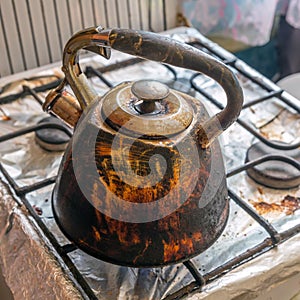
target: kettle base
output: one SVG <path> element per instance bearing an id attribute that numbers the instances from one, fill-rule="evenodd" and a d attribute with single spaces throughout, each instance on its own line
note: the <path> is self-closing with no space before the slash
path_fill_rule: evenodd
<path id="1" fill-rule="evenodd" d="M 105 247 L 104 245 L 103 249 L 96 248 L 91 244 L 86 243 L 80 239 L 76 238 L 76 233 L 70 233 L 61 222 L 61 218 L 57 215 L 54 203 L 55 203 L 55 190 L 52 195 L 52 205 L 54 218 L 60 229 L 65 236 L 75 247 L 91 256 L 109 263 L 121 266 L 137 268 L 158 268 L 172 265 L 185 262 L 202 253 L 212 246 L 221 235 L 223 232 L 227 224 L 229 215 L 229 209 L 230 205 L 227 197 L 224 200 L 225 207 L 223 209 L 222 215 L 220 216 L 219 223 L 217 227 L 214 231 L 211 231 L 211 236 L 209 236 L 202 248 L 197 249 L 197 251 L 187 254 L 180 258 L 173 258 L 168 261 L 164 261 L 160 256 L 152 256 L 150 260 L 145 257 L 141 256 L 141 259 L 132 260 L 128 260 L 126 256 L 126 249 L 118 256 L 112 256 L 110 250 L 113 250 L 113 246 Z"/>

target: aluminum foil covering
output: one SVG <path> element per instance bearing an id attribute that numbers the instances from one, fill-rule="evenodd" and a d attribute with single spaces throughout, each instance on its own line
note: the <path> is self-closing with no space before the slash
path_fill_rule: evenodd
<path id="1" fill-rule="evenodd" d="M 0 239 L 0 262 L 4 277 L 6 282 L 13 294 L 14 299 L 82 299 L 82 296 L 69 278 L 62 270 L 58 261 L 45 243 L 45 239 L 41 237 L 42 234 L 36 226 L 24 208 L 18 206 L 7 186 L 2 182 L 0 182 L 0 224 L 1 228 Z"/>
<path id="2" fill-rule="evenodd" d="M 7 281 L 17 300 L 30 294 L 32 299 L 43 298 L 55 294 L 60 299 L 75 299 L 82 297 L 65 275 L 67 269 L 63 262 L 57 259 L 54 251 L 49 251 L 50 245 L 45 246 L 46 239 L 32 223 L 23 207 L 17 207 L 11 199 L 18 197 L 10 195 L 2 182 L 0 188 L 1 210 L 0 215 L 1 229 L 5 227 L 6 220 L 13 207 L 16 207 L 13 227 L 11 231 L 2 237 L 0 246 L 1 256 L 0 261 Z M 161 299 L 194 281 L 193 277 L 183 264 L 179 264 L 162 268 L 147 268 L 139 269 L 117 266 L 96 259 L 77 249 L 68 255 L 81 272 L 96 295 L 100 299 Z M 186 297 L 190 299 L 253 299 L 300 271 L 300 238 L 299 234 L 268 252 L 235 269 L 204 287 L 202 292 L 197 292 Z M 192 259 L 202 274 L 212 270 L 261 242 L 269 236 L 265 230 L 236 204 L 231 200 L 229 221 L 222 235 L 209 249 Z M 0 144 L 1 162 L 20 186 L 33 183 L 56 174 L 63 152 L 48 152 L 39 147 L 35 142 L 34 132 Z M 299 115 L 274 98 L 270 101 L 259 104 L 243 111 L 241 117 L 268 138 L 284 141 L 289 143 L 299 141 L 300 120 Z M 46 116 L 42 111 L 40 106 L 30 95 L 8 104 L 1 105 L 0 120 L 1 135 L 34 124 Z M 228 179 L 228 183 L 233 191 L 251 204 L 261 201 L 277 204 L 288 195 L 292 197 L 300 197 L 300 189 L 280 190 L 269 189 L 255 183 L 243 172 Z M 220 137 L 227 171 L 244 164 L 246 150 L 256 139 L 238 124 L 234 124 Z M 105 78 L 115 84 L 128 80 L 134 80 L 142 78 L 153 78 L 175 86 L 172 73 L 166 68 L 156 63 L 147 61 L 118 70 L 105 73 Z M 61 245 L 70 243 L 59 230 L 53 218 L 51 207 L 51 192 L 53 184 L 25 195 L 28 200 L 57 239 Z M 270 210 L 262 215 L 280 232 L 300 223 L 300 211 L 296 210 L 288 214 L 283 210 Z M 184 41 L 198 40 L 222 51 L 226 58 L 231 59 L 232 55 L 206 39 L 194 29 L 178 28 L 169 33 L 176 38 Z M 220 101 L 225 103 L 225 95 L 217 84 L 202 74 L 196 78 L 195 82 Z M 263 95 L 267 92 L 243 76 L 238 74 L 245 94 L 246 103 Z M 98 67 L 126 59 L 127 55 L 113 52 L 113 57 L 109 62 L 98 56 L 86 57 L 82 63 Z M 62 76 L 56 65 L 46 70 L 31 71 L 30 76 L 45 75 Z M 95 76 L 90 80 L 101 95 L 109 89 Z M 201 95 L 187 89 L 205 104 L 211 113 L 218 111 Z M 179 77 L 184 83 L 194 72 L 176 68 Z M 15 93 L 24 82 L 6 86 L 6 93 Z M 276 89 L 275 85 L 251 69 L 253 76 Z M 250 69 L 245 63 L 238 62 L 240 68 Z M 41 99 L 46 95 L 39 92 Z M 296 104 L 300 102 L 291 97 Z M 0 180 L 5 179 L 0 173 Z M 6 77 L 5 84 L 10 79 Z"/>

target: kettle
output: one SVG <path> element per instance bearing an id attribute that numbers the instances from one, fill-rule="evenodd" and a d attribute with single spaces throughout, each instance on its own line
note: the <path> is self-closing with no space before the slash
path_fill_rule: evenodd
<path id="1" fill-rule="evenodd" d="M 238 118 L 243 102 L 243 92 L 235 76 L 229 68 L 221 62 L 193 47 L 159 34 L 125 29 L 104 29 L 99 26 L 83 30 L 71 37 L 64 48 L 62 69 L 66 76 L 61 85 L 47 95 L 44 110 L 56 115 L 74 128 L 74 134 L 64 154 L 52 195 L 52 205 L 55 219 L 63 233 L 80 249 L 95 257 L 114 264 L 135 267 L 156 267 L 182 262 L 202 252 L 212 245 L 223 231 L 228 217 L 229 203 L 224 166 L 220 146 L 216 138 Z M 134 82 L 124 82 L 111 89 L 102 97 L 98 96 L 88 82 L 79 65 L 79 53 L 81 49 L 95 52 L 109 59 L 112 49 L 143 58 L 193 70 L 204 73 L 219 83 L 226 93 L 227 105 L 224 110 L 211 117 L 198 99 L 172 89 L 157 80 L 141 80 Z M 75 97 L 64 89 L 67 82 L 75 93 Z"/>

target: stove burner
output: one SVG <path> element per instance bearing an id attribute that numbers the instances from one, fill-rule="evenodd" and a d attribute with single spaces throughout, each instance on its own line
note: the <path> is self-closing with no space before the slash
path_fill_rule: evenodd
<path id="1" fill-rule="evenodd" d="M 50 128 L 46 128 L 48 129 L 41 129 L 36 131 L 35 134 L 35 138 L 37 143 L 44 149 L 48 151 L 64 151 L 70 139 L 70 137 L 64 132 L 58 129 Z M 39 123 L 39 124 L 44 123 L 52 124 L 54 123 L 69 128 L 60 120 L 54 117 L 49 117 L 42 119 Z"/>
<path id="2" fill-rule="evenodd" d="M 299 170 L 290 164 L 286 162 L 277 160 L 274 159 L 255 166 L 251 168 L 247 169 L 248 176 L 258 183 L 265 186 L 277 189 L 285 189 L 294 188 L 300 185 L 300 177 Z M 246 162 L 252 161 L 260 158 L 267 155 L 280 155 L 292 158 L 299 162 L 300 162 L 300 149 L 286 150 L 278 150 L 266 145 L 261 142 L 257 142 L 250 147 L 247 152 L 246 158 Z M 279 142 L 275 142 L 279 144 L 285 145 L 287 143 Z"/>

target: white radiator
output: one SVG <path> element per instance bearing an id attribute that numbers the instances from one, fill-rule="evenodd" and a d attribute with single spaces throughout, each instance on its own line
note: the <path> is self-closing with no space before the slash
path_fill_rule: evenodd
<path id="1" fill-rule="evenodd" d="M 68 39 L 76 32 L 84 28 L 97 25 L 101 25 L 107 28 L 117 27 L 147 30 L 158 32 L 175 27 L 176 23 L 177 0 L 0 0 L 0 77 L 30 69 L 61 60 L 63 47 Z"/>

